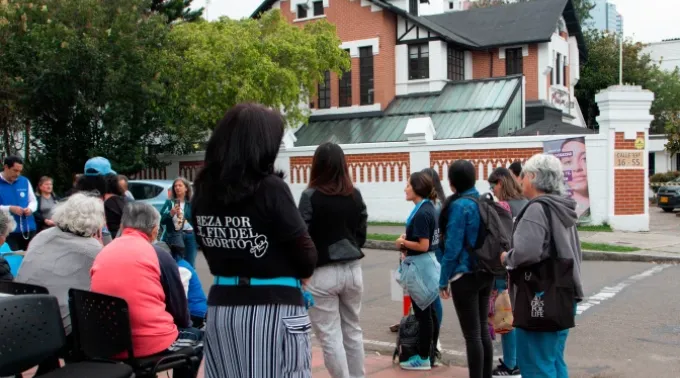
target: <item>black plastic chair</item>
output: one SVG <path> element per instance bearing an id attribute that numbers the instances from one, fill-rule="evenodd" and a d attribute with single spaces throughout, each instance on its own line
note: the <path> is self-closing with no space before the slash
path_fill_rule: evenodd
<path id="1" fill-rule="evenodd" d="M 121 356 L 128 356 L 121 359 L 134 368 L 137 377 L 155 377 L 157 373 L 180 367 L 195 368 L 201 363 L 197 350 L 193 347 L 186 347 L 176 352 L 163 352 L 155 355 L 139 358 L 134 355 L 128 305 L 124 299 L 93 292 L 75 289 L 69 289 L 69 297 L 70 315 L 77 349 L 79 353 L 89 360 L 106 360 L 117 359 Z M 196 347 L 202 349 L 202 345 Z"/>
<path id="2" fill-rule="evenodd" d="M 65 335 L 57 299 L 53 296 L 42 294 L 22 295 L 0 298 L 0 334 L 2 338 L 0 345 L 0 376 L 12 376 L 17 375 L 55 356 L 65 343 Z M 40 376 L 46 378 L 76 377 L 121 378 L 128 378 L 132 376 L 133 370 L 130 366 L 120 363 L 106 363 L 86 362 L 67 365 Z"/>
<path id="3" fill-rule="evenodd" d="M 23 283 L 12 281 L 0 281 L 0 293 L 15 295 L 38 294 L 49 294 L 48 289 L 42 286 Z"/>

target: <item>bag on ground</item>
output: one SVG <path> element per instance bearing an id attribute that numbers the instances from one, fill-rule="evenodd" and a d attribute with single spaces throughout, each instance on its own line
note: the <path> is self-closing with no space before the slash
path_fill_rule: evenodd
<path id="1" fill-rule="evenodd" d="M 501 264 L 500 257 L 501 253 L 509 250 L 511 245 L 511 237 L 513 226 L 513 221 L 512 214 L 500 204 L 494 200 L 491 194 L 487 193 L 477 198 L 464 196 L 460 198 L 467 198 L 476 202 L 478 206 L 481 221 L 477 240 L 474 246 L 470 245 L 466 239 L 467 249 L 473 253 L 477 258 L 479 270 L 498 276 L 506 274 L 506 268 Z"/>
<path id="2" fill-rule="evenodd" d="M 393 356 L 393 361 L 398 357 L 398 362 L 404 362 L 413 356 L 418 354 L 419 338 L 419 323 L 414 314 L 412 312 L 407 316 L 403 317 L 400 323 L 399 330 L 398 330 L 396 346 Z"/>

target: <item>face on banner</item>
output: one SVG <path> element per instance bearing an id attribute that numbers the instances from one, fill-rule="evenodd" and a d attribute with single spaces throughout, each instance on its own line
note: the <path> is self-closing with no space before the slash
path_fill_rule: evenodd
<path id="1" fill-rule="evenodd" d="M 562 163 L 564 171 L 565 181 L 568 196 L 574 199 L 577 203 L 576 211 L 581 221 L 587 221 L 590 206 L 587 169 L 586 149 L 584 137 L 579 137 L 560 140 L 550 141 L 544 142 L 544 152 L 554 155 L 559 158 Z"/>

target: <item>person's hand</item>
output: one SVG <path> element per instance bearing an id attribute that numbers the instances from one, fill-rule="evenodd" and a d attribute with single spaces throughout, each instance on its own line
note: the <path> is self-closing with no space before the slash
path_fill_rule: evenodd
<path id="1" fill-rule="evenodd" d="M 23 215 L 24 210 L 20 207 L 16 206 L 10 206 L 10 208 L 9 209 L 12 214 L 19 216 Z"/>
<path id="2" fill-rule="evenodd" d="M 500 256 L 500 260 L 501 264 L 505 265 L 505 262 L 508 252 L 502 252 Z"/>
<path id="3" fill-rule="evenodd" d="M 44 222 L 47 226 L 51 227 L 55 226 L 55 224 L 52 220 L 48 219 L 47 218 Z"/>
<path id="4" fill-rule="evenodd" d="M 32 214 L 32 210 L 28 207 L 23 209 L 23 214 L 24 216 L 28 216 Z"/>
<path id="5" fill-rule="evenodd" d="M 447 300 L 451 298 L 451 296 L 450 287 L 446 286 L 448 287 L 440 288 L 440 295 L 441 299 Z"/>
<path id="6" fill-rule="evenodd" d="M 307 289 L 306 288 L 308 285 L 311 279 L 311 277 L 305 279 L 301 279 L 301 284 L 303 289 Z"/>
<path id="7" fill-rule="evenodd" d="M 174 217 L 177 213 L 178 212 L 178 208 L 176 206 L 174 207 L 170 210 L 170 215 Z"/>
<path id="8" fill-rule="evenodd" d="M 400 237 L 400 238 L 405 240 L 406 238 L 406 234 L 402 234 Z"/>
<path id="9" fill-rule="evenodd" d="M 396 247 L 400 250 L 404 248 L 403 244 L 405 243 L 405 240 L 402 236 L 395 241 Z"/>

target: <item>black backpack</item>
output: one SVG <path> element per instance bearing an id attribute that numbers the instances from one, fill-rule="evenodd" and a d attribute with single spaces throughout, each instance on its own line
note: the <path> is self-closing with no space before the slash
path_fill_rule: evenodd
<path id="1" fill-rule="evenodd" d="M 402 318 L 397 335 L 397 344 L 393 356 L 393 362 L 398 357 L 400 362 L 404 362 L 413 356 L 418 354 L 419 350 L 419 323 L 412 311 L 410 314 Z"/>
<path id="2" fill-rule="evenodd" d="M 477 240 L 473 247 L 466 238 L 465 243 L 465 248 L 477 257 L 478 266 L 478 270 L 498 276 L 506 274 L 506 268 L 501 264 L 500 257 L 501 253 L 509 250 L 511 245 L 511 238 L 513 227 L 513 218 L 511 212 L 506 209 L 496 202 L 490 193 L 486 193 L 477 198 L 466 196 L 451 199 L 455 200 L 466 198 L 476 202 L 479 210 L 481 220 Z M 440 230 L 446 230 L 446 224 L 441 221 Z M 444 235 L 440 241 L 442 248 L 445 244 Z M 448 216 L 442 211 L 442 216 Z M 448 217 L 442 219 L 448 221 Z"/>

